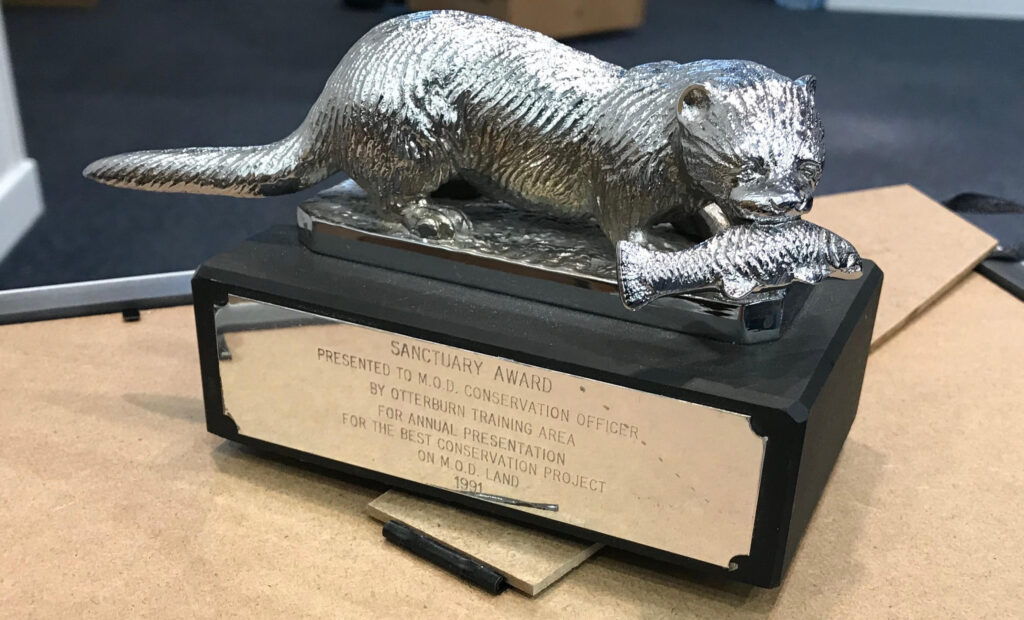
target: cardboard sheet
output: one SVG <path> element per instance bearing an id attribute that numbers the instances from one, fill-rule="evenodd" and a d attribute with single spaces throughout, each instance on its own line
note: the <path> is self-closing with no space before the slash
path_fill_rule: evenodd
<path id="1" fill-rule="evenodd" d="M 192 308 L 144 311 L 140 323 L 127 323 L 112 315 L 0 327 L 0 609 L 9 617 L 366 617 L 721 617 L 1017 617 L 1024 606 L 1024 429 L 1021 345 L 1024 340 L 1024 304 L 978 274 L 970 274 L 870 358 L 858 418 L 782 588 L 768 591 L 725 582 L 607 549 L 533 599 L 513 592 L 495 598 L 385 542 L 364 507 L 385 489 L 354 478 L 334 478 L 221 440 L 205 431 Z M 828 222 L 883 265 L 890 291 L 898 265 L 888 265 L 852 231 Z M 827 200 L 814 209 L 830 215 Z"/>
<path id="2" fill-rule="evenodd" d="M 540 3 L 533 0 L 406 0 L 406 6 L 412 11 L 435 10 L 459 10 L 487 15 L 558 38 L 577 36 L 608 31 L 636 28 L 643 23 L 647 0 L 546 0 Z"/>
<path id="3" fill-rule="evenodd" d="M 1015 617 L 1024 606 L 1024 456 L 1020 346 L 1024 339 L 1024 304 L 975 273 L 871 357 L 857 421 L 783 587 L 766 591 L 713 580 L 607 549 L 534 599 L 511 592 L 495 598 L 385 542 L 364 506 L 383 489 L 356 479 L 329 477 L 220 440 L 205 432 L 191 308 L 144 311 L 140 322 L 127 324 L 114 315 L 0 327 L 0 606 L 9 617 L 123 616 L 198 617 L 532 616 L 623 617 L 705 616 L 804 618 L 843 617 Z"/>
<path id="4" fill-rule="evenodd" d="M 819 197 L 806 219 L 832 230 L 853 243 L 863 257 L 873 260 L 882 268 L 885 276 L 873 338 L 873 347 L 877 347 L 979 264 L 996 245 L 996 240 L 909 185 L 901 185 Z"/>
<path id="5" fill-rule="evenodd" d="M 492 567 L 505 576 L 512 587 L 532 596 L 536 595 L 596 553 L 603 545 L 572 540 L 529 527 L 495 519 L 443 503 L 416 497 L 393 489 L 368 504 L 369 514 L 382 522 L 397 519 L 439 540 Z"/>

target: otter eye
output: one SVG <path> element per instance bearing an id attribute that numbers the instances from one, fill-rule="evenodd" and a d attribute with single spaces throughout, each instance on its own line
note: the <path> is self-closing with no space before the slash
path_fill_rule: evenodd
<path id="1" fill-rule="evenodd" d="M 800 160 L 797 164 L 797 169 L 799 173 L 811 182 L 815 183 L 819 180 L 822 173 L 822 165 L 813 160 L 804 160 Z"/>
<path id="2" fill-rule="evenodd" d="M 737 179 L 744 182 L 752 181 L 768 173 L 767 164 L 763 157 L 754 157 L 746 162 L 739 170 L 737 175 Z"/>

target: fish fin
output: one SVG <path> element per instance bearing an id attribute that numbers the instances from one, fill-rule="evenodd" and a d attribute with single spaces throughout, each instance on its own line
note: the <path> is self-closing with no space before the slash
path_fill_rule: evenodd
<path id="1" fill-rule="evenodd" d="M 862 275 L 862 266 L 859 264 L 853 267 L 831 271 L 828 277 L 845 280 L 854 280 L 859 279 Z"/>
<path id="2" fill-rule="evenodd" d="M 752 279 L 739 276 L 726 276 L 722 282 L 722 288 L 725 295 L 731 299 L 739 299 L 751 293 L 758 285 L 757 281 Z"/>
<path id="3" fill-rule="evenodd" d="M 654 290 L 645 277 L 648 262 L 653 252 L 638 243 L 623 240 L 617 243 L 616 248 L 620 298 L 627 309 L 636 310 L 653 301 L 655 297 Z"/>
<path id="4" fill-rule="evenodd" d="M 802 282 L 809 284 L 816 284 L 828 277 L 828 271 L 823 269 L 812 266 L 805 265 L 796 268 L 793 273 L 793 278 L 795 281 Z"/>

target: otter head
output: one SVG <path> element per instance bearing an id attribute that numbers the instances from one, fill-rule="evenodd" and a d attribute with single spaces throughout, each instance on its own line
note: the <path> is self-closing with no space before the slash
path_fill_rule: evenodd
<path id="1" fill-rule="evenodd" d="M 777 221 L 788 219 L 808 210 L 823 167 L 823 131 L 814 101 L 815 81 L 813 75 L 791 80 L 755 63 L 724 63 L 721 71 L 685 88 L 678 99 L 676 112 L 680 152 L 686 172 L 730 216 L 763 221 Z"/>

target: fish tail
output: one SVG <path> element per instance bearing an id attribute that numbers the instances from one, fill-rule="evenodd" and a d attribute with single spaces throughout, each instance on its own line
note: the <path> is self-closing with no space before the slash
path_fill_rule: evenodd
<path id="1" fill-rule="evenodd" d="M 625 240 L 617 243 L 616 249 L 619 280 L 619 289 L 621 300 L 627 309 L 636 310 L 646 305 L 655 299 L 656 292 L 649 278 L 650 264 L 656 253 L 639 244 Z"/>

